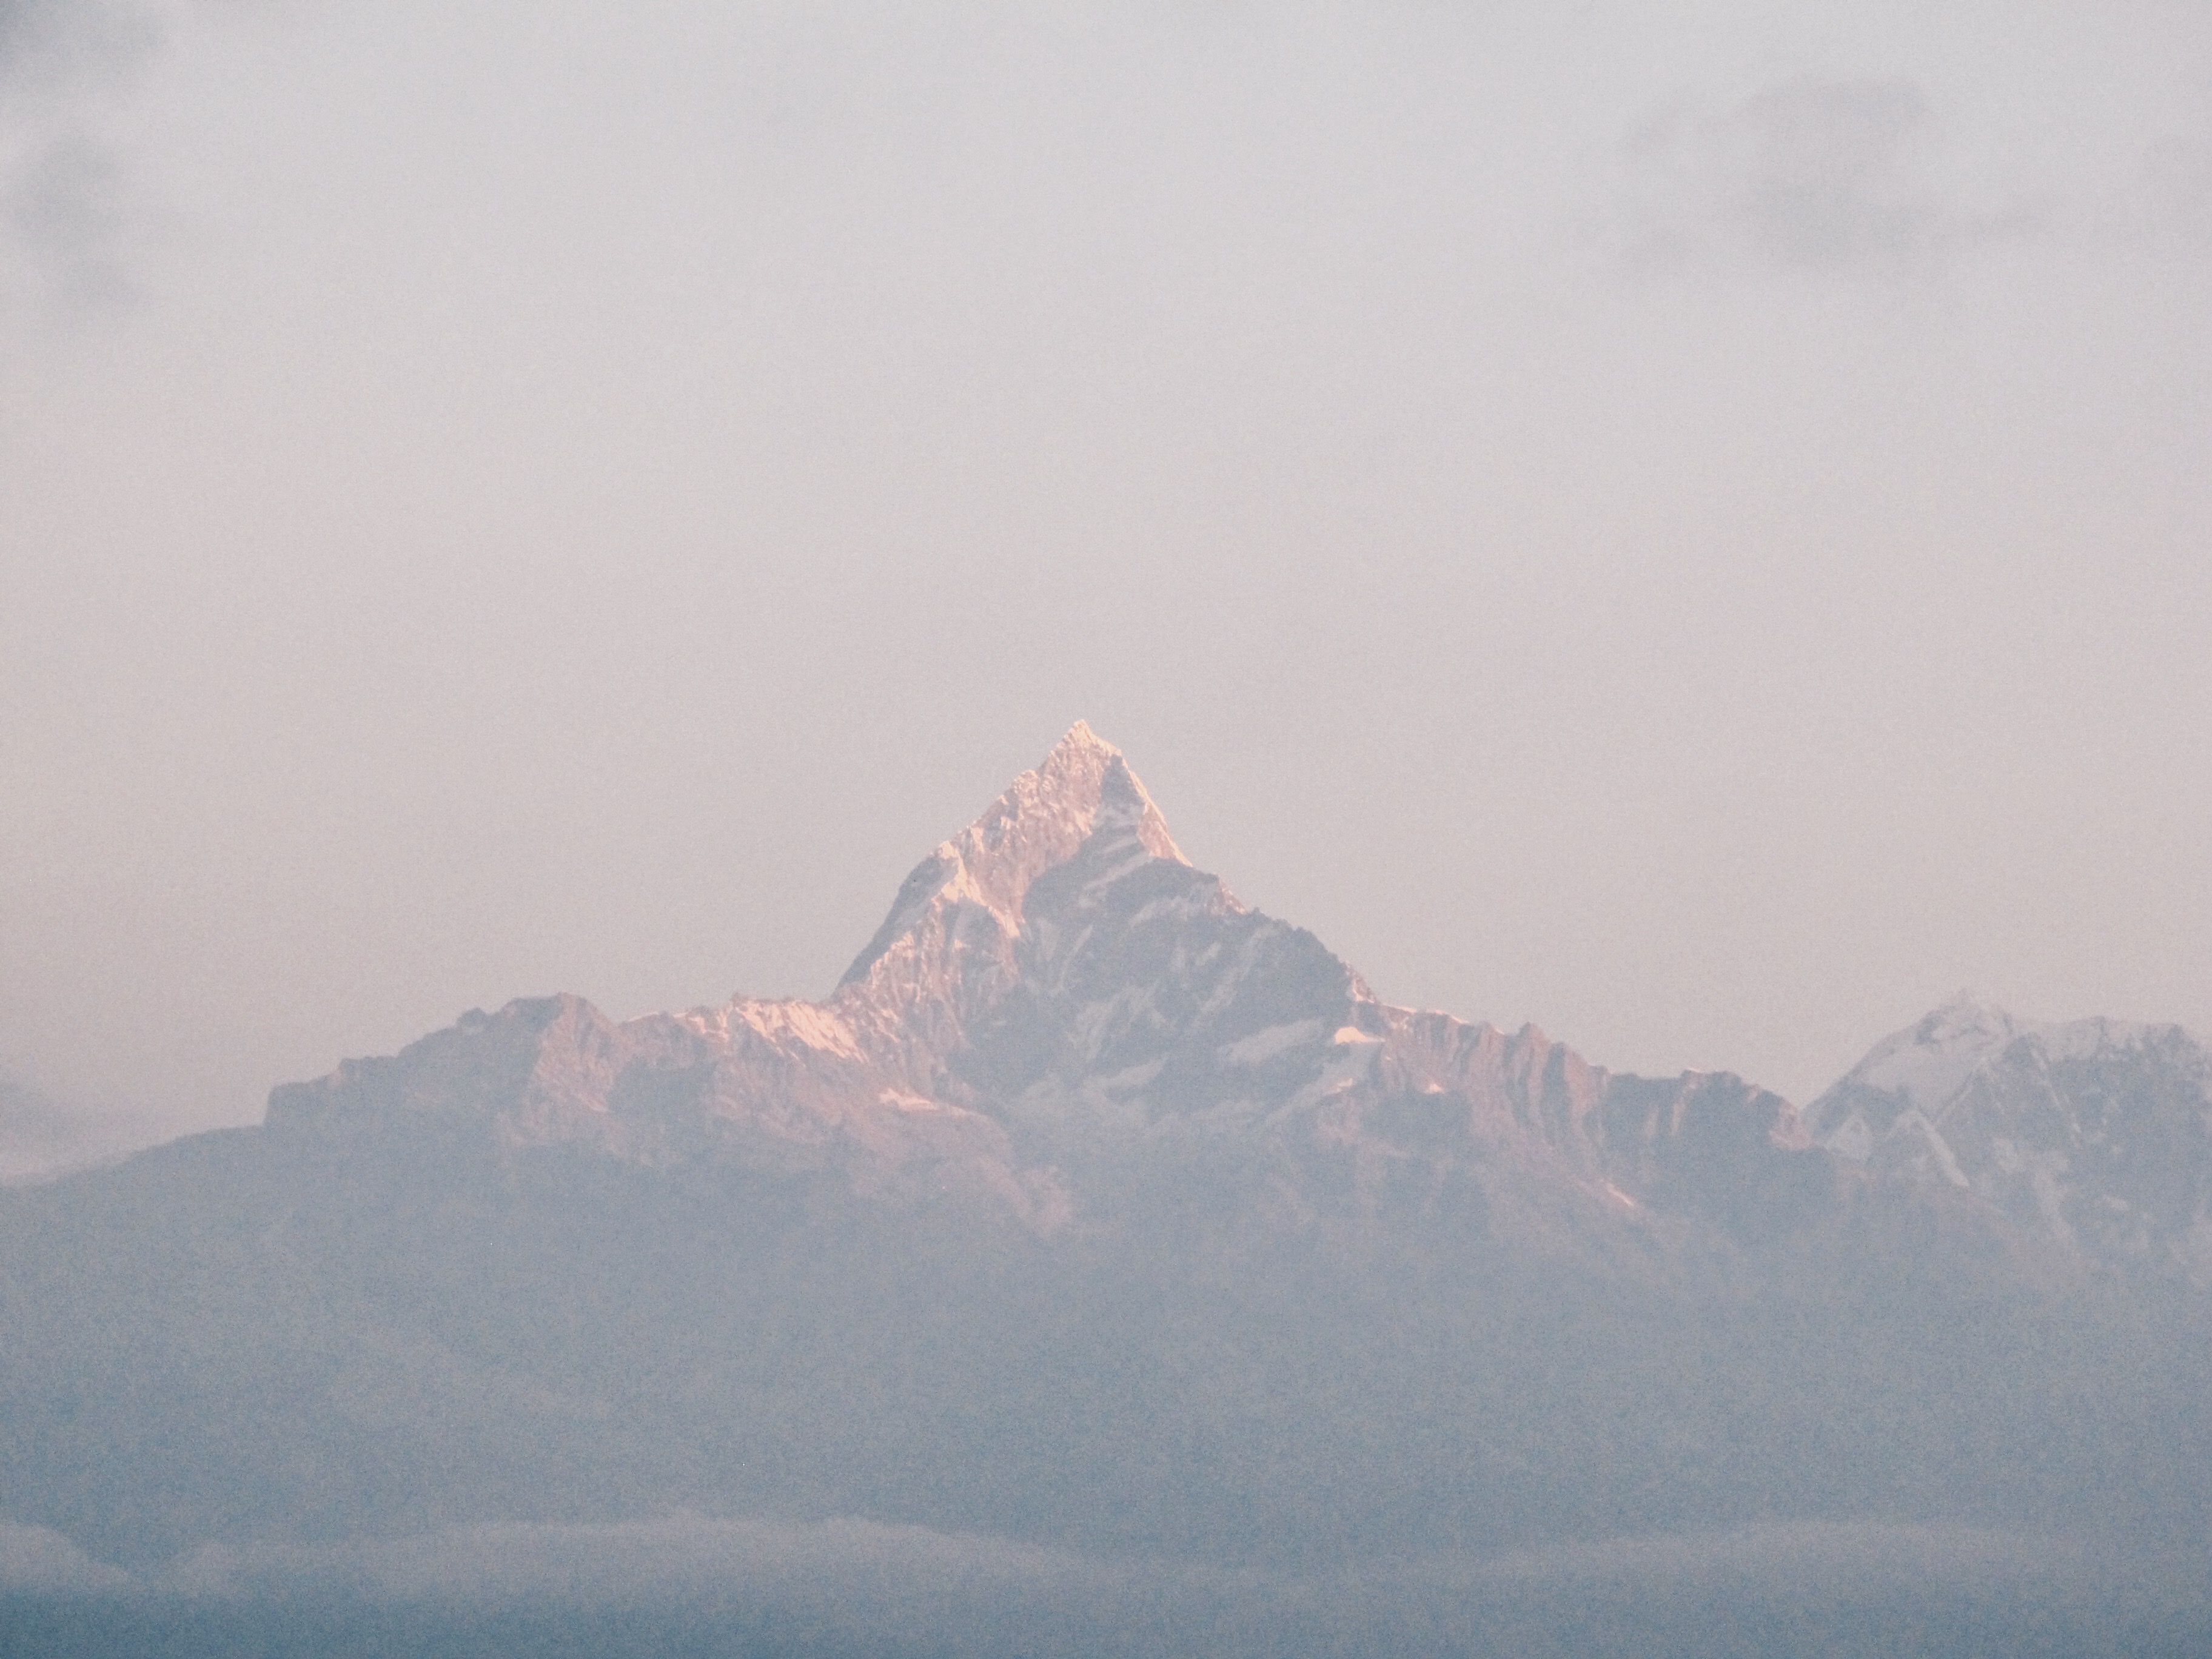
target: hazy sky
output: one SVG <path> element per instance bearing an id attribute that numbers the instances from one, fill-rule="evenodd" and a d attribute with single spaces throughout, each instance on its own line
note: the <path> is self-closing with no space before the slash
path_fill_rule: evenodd
<path id="1" fill-rule="evenodd" d="M 266 1090 L 522 994 L 573 988 L 616 1013 L 832 986 L 912 865 L 1082 716 L 1131 754 L 1188 854 L 1258 906 L 1313 927 L 1390 999 L 1547 1030 L 1617 1068 L 1729 1067 L 1805 1099 L 1875 1039 L 1965 984 L 2027 1013 L 2212 1021 L 2212 21 L 2203 0 L 1990 4 L 964 3 L 325 4 L 319 0 L 0 0 L 0 1071 L 60 1106 L 181 1127 L 258 1120 Z"/>

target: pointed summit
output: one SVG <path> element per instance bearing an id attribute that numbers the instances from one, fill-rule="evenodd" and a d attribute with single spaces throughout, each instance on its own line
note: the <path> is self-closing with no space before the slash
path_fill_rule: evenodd
<path id="1" fill-rule="evenodd" d="M 942 843 L 909 874 L 881 929 L 840 981 L 846 985 L 865 977 L 879 958 L 943 902 L 969 901 L 987 908 L 1009 939 L 1020 931 L 1023 900 L 1035 879 L 1072 858 L 1097 836 L 1124 837 L 1152 856 L 1187 863 L 1154 803 L 1119 750 L 1079 719 L 1038 766 L 1023 773 L 964 832 Z"/>
<path id="2" fill-rule="evenodd" d="M 961 839 L 963 842 L 986 830 L 994 847 L 1018 832 L 1011 826 L 1024 823 L 1033 832 L 1042 814 L 1063 818 L 1069 829 L 1080 830 L 1065 854 L 1051 859 L 1045 867 L 1060 862 L 1108 822 L 1126 817 L 1133 833 L 1152 854 L 1187 864 L 1152 799 L 1117 747 L 1097 735 L 1085 720 L 1077 720 L 1036 769 L 1023 774 Z"/>

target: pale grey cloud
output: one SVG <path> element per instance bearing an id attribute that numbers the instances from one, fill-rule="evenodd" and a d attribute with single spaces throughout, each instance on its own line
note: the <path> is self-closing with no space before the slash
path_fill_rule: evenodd
<path id="1" fill-rule="evenodd" d="M 554 1601 L 572 1602 L 665 1599 L 735 1592 L 781 1598 L 846 1600 L 862 1589 L 1000 1599 L 1023 1590 L 1065 1595 L 1108 1583 L 1119 1575 L 1079 1556 L 1031 1545 L 846 1517 L 800 1524 L 679 1512 L 651 1518 L 596 1524 L 490 1524 L 401 1539 L 339 1545 L 209 1546 L 182 1559 L 156 1582 L 160 1587 L 197 1596 L 234 1598 L 337 1591 L 382 1600 Z"/>
<path id="2" fill-rule="evenodd" d="M 149 47 L 157 34 L 148 15 L 112 0 L 0 0 L 0 75 L 19 89 L 27 86 L 63 87 L 77 85 L 131 62 Z"/>
<path id="3" fill-rule="evenodd" d="M 130 189 L 121 157 L 114 148 L 88 133 L 78 131 L 52 136 L 22 160 L 0 197 L 0 222 L 23 257 L 36 269 L 48 301 L 70 309 L 97 308 L 128 302 L 139 290 L 129 263 Z"/>
<path id="4" fill-rule="evenodd" d="M 167 33 L 161 18 L 151 9 L 116 0 L 0 0 L 0 312 L 28 307 L 64 313 L 108 308 L 136 296 L 129 247 L 134 203 L 122 149 L 102 131 L 125 100 L 134 72 L 161 52 Z"/>
<path id="5" fill-rule="evenodd" d="M 1741 1650 L 1761 1642 L 1838 1654 L 1884 1653 L 1948 1622 L 1993 1642 L 2017 1634 L 2033 1652 L 2124 1653 L 2143 1630 L 2201 1631 L 2208 1613 L 2192 1561 L 2145 1559 L 2070 1540 L 1960 1527 L 1796 1522 L 1722 1533 L 1636 1537 L 1547 1547 L 1491 1559 L 1422 1557 L 1418 1539 L 1379 1551 L 1402 1561 L 1302 1576 L 1173 1561 L 1103 1559 L 1032 1544 L 849 1518 L 794 1522 L 683 1513 L 600 1524 L 497 1524 L 380 1541 L 204 1547 L 131 1587 L 138 1596 L 184 1598 L 204 1629 L 210 1608 L 408 1608 L 453 1620 L 520 1616 L 573 1633 L 610 1608 L 623 1610 L 628 1642 L 647 1641 L 662 1626 L 697 1634 L 735 1619 L 753 1638 L 876 1650 L 1070 1655 L 1487 1654 L 1595 1656 Z M 57 1535 L 23 1528 L 19 1595 L 121 1589 L 121 1577 L 85 1560 Z M 516 1651 L 538 1651 L 519 1625 Z"/>
<path id="6" fill-rule="evenodd" d="M 0 1520 L 0 1596 L 70 1596 L 114 1592 L 130 1589 L 135 1582 L 123 1571 L 94 1559 L 70 1539 L 50 1528 Z"/>
<path id="7" fill-rule="evenodd" d="M 1650 113 L 1633 126 L 1621 145 L 1632 256 L 1638 262 L 1664 264 L 1724 260 L 1801 271 L 1921 269 L 1963 247 L 2033 234 L 2045 223 L 2045 207 L 2018 194 L 1978 200 L 1951 172 L 1946 126 L 1925 88 L 1907 78 L 1833 79 L 1807 76 L 1766 87 L 1738 101 L 1717 106 L 1683 99 Z"/>

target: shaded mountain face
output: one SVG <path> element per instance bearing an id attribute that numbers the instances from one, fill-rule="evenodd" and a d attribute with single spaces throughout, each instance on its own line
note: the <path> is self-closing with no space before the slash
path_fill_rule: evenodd
<path id="1" fill-rule="evenodd" d="M 2136 1280 L 2179 1279 L 2200 1291 L 2212 1286 L 2212 1054 L 2177 1025 L 2135 1025 L 2099 1018 L 2057 1024 L 2023 1021 L 1964 995 L 1881 1042 L 1808 1110 L 1808 1128 L 1829 1150 L 1881 1176 L 1973 1193 L 2019 1224 L 2104 1268 Z"/>
<path id="2" fill-rule="evenodd" d="M 1250 909 L 1184 858 L 1125 758 L 1080 725 L 969 827 L 922 860 L 839 986 L 822 1001 L 754 1000 L 617 1022 L 573 996 L 523 1000 L 273 1095 L 264 1127 L 190 1139 L 106 1170 L 0 1196 L 0 1511 L 136 1563 L 205 1542 L 389 1534 L 482 1521 L 608 1521 L 681 1509 L 805 1519 L 840 1514 L 1117 1552 L 1308 1563 L 1790 1517 L 2000 1522 L 2021 1511 L 2203 1537 L 2207 1328 L 2197 1303 L 2147 1319 L 2038 1218 L 1850 1149 L 1903 1120 L 1820 1110 L 1811 1130 L 1782 1098 L 1728 1074 L 1614 1075 L 1547 1038 L 1387 1005 L 1310 933 Z"/>

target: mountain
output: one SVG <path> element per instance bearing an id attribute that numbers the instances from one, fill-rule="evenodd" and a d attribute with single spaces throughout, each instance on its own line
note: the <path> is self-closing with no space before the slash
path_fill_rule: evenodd
<path id="1" fill-rule="evenodd" d="M 883 926 L 825 1001 L 751 1000 L 615 1023 L 575 997 L 530 1000 L 471 1016 L 391 1059 L 348 1062 L 329 1077 L 273 1092 L 267 1127 L 281 1137 L 342 1135 L 426 1114 L 466 1125 L 506 1150 L 568 1145 L 649 1167 L 699 1159 L 772 1174 L 833 1174 L 854 1193 L 886 1199 L 957 1190 L 991 1199 L 1040 1234 L 1105 1218 L 1100 1178 L 1133 1152 L 1225 1140 L 1273 1161 L 1279 1200 L 1309 1218 L 1344 1200 L 1364 1213 L 1390 1204 L 1573 1213 L 1584 1231 L 1639 1209 L 1700 1210 L 1735 1230 L 1773 1224 L 1791 1205 L 1816 1204 L 1828 1175 L 1787 1102 L 1724 1073 L 1656 1080 L 1607 1073 L 1529 1026 L 1515 1034 L 1386 1004 L 1309 933 L 1253 911 L 1182 857 L 1155 805 L 1120 752 L 1079 723 L 962 835 L 939 846 L 905 880 Z"/>
<path id="2" fill-rule="evenodd" d="M 840 984 L 823 1000 L 757 1000 L 616 1022 L 574 996 L 527 999 L 272 1095 L 263 1126 L 196 1137 L 43 1187 L 0 1190 L 0 1510 L 136 1571 L 199 1547 L 358 1539 L 482 1524 L 619 1524 L 674 1510 L 810 1524 L 829 1516 L 997 1535 L 1031 1545 L 1247 1566 L 1383 1559 L 1775 1521 L 1993 1523 L 2027 1513 L 2142 1537 L 2206 1536 L 2212 1320 L 2185 1274 L 2154 1307 L 2036 1212 L 1972 1184 L 1983 1143 L 1951 1129 L 1949 1073 L 1874 1058 L 1804 1118 L 1778 1096 L 1727 1073 L 1613 1074 L 1547 1038 L 1388 1005 L 1310 933 L 1251 909 L 1184 858 L 1126 757 L 1079 724 L 970 826 L 921 860 Z M 1941 1129 L 1965 1186 L 1878 1152 L 1915 1110 Z M 2191 1237 L 2170 1204 L 2159 1239 Z"/>
<path id="3" fill-rule="evenodd" d="M 2024 1021 L 1964 994 L 1883 1041 L 1807 1110 L 1807 1127 L 1828 1150 L 1883 1176 L 1972 1192 L 2021 1224 L 2106 1269 L 2136 1279 L 2179 1279 L 2199 1291 L 2212 1287 L 2212 1054 L 2179 1026 L 2131 1024 L 2100 1018 L 2058 1024 Z"/>

